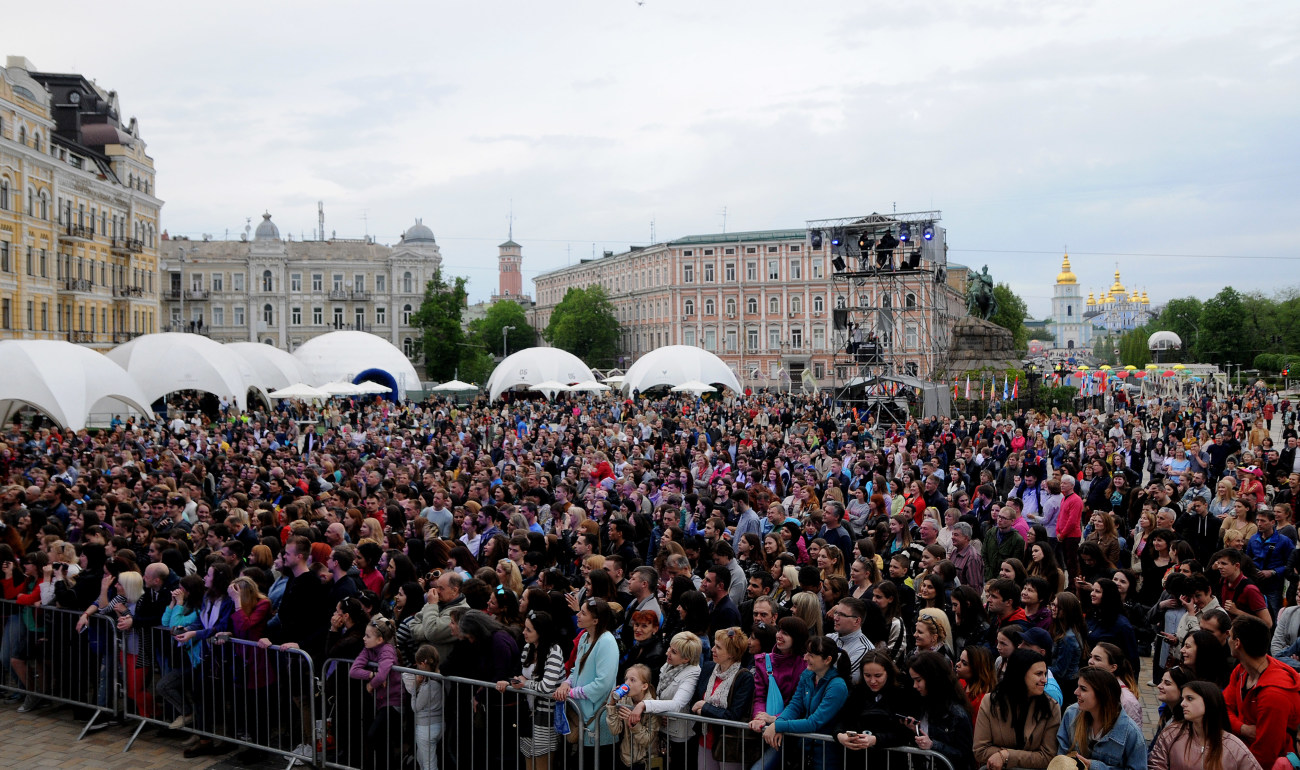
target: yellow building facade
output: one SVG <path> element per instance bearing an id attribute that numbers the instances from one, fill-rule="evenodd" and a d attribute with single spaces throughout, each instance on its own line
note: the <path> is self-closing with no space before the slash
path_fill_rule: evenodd
<path id="1" fill-rule="evenodd" d="M 159 298 L 158 260 L 160 199 L 156 197 L 154 166 L 133 118 L 123 123 L 116 92 L 107 91 L 81 75 L 39 72 L 23 57 L 9 56 L 0 72 L 0 339 L 60 339 L 104 349 L 157 329 Z"/>

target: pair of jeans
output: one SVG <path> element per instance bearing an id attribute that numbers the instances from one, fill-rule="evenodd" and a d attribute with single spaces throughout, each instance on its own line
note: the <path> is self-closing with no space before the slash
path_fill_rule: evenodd
<path id="1" fill-rule="evenodd" d="M 3 628 L 3 633 L 0 638 L 0 683 L 11 680 L 15 686 L 22 687 L 19 678 L 10 665 L 10 660 L 19 649 L 23 640 L 23 636 L 26 632 L 24 624 L 19 614 L 16 613 L 9 617 Z"/>
<path id="2" fill-rule="evenodd" d="M 416 725 L 414 729 L 414 739 L 416 759 L 420 770 L 438 770 L 438 743 L 441 738 L 443 730 L 443 723 L 427 725 Z"/>

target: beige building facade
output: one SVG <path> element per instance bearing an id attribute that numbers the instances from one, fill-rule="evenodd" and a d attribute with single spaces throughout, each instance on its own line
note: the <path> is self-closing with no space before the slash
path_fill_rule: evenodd
<path id="1" fill-rule="evenodd" d="M 0 71 L 0 339 L 60 339 L 104 349 L 157 329 L 159 216 L 163 203 L 156 195 L 154 165 L 134 119 L 123 121 L 117 96 L 79 74 L 42 73 L 23 57 L 10 56 Z"/>
<path id="2" fill-rule="evenodd" d="M 382 336 L 414 360 L 419 357 L 419 331 L 410 321 L 422 302 L 425 286 L 443 261 L 433 231 L 417 220 L 392 247 L 376 243 L 372 238 L 295 241 L 284 240 L 268 212 L 250 236 L 247 232 L 240 240 L 202 241 L 171 239 L 162 241 L 162 330 L 200 333 L 221 342 L 256 341 L 291 351 L 312 338 L 335 330 L 359 330 Z"/>
<path id="3" fill-rule="evenodd" d="M 698 235 L 584 261 L 579 264 L 541 274 L 534 279 L 536 299 L 532 322 L 541 330 L 569 288 L 603 285 L 611 300 L 622 329 L 622 360 L 614 363 L 624 369 L 643 354 L 666 345 L 696 345 L 720 356 L 748 388 L 798 387 L 806 369 L 820 387 L 831 387 L 856 373 L 836 364 L 848 342 L 846 329 L 836 329 L 833 310 L 856 304 L 872 308 L 887 303 L 901 311 L 891 316 L 895 325 L 892 355 L 897 369 L 927 376 L 940 362 L 933 347 L 933 324 L 946 322 L 935 313 L 902 311 L 932 307 L 937 292 L 954 293 L 947 284 L 936 284 L 930 272 L 854 284 L 832 279 L 832 256 L 829 242 L 815 246 L 804 229 Z M 587 362 L 601 369 L 611 365 L 605 362 Z"/>

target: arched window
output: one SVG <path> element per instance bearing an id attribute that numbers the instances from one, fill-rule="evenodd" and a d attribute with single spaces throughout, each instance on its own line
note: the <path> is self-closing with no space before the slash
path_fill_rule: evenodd
<path id="1" fill-rule="evenodd" d="M 684 315 L 689 316 L 694 315 L 695 307 L 694 300 L 686 299 L 683 304 Z"/>
<path id="2" fill-rule="evenodd" d="M 265 270 L 262 275 L 262 291 L 268 293 L 273 291 L 273 273 L 269 270 Z"/>
<path id="3" fill-rule="evenodd" d="M 736 301 L 734 298 L 726 298 L 725 303 L 726 313 L 730 316 L 734 316 L 737 308 Z"/>
<path id="4" fill-rule="evenodd" d="M 33 145 L 34 149 L 38 152 L 42 150 L 42 139 L 39 131 L 33 133 Z"/>
<path id="5" fill-rule="evenodd" d="M 844 297 L 838 297 L 836 301 L 836 307 L 840 309 L 846 309 L 846 301 Z"/>
<path id="6" fill-rule="evenodd" d="M 26 144 L 26 131 L 25 126 L 20 125 L 18 131 L 18 140 L 20 144 Z"/>
<path id="7" fill-rule="evenodd" d="M 412 304 L 404 304 L 402 311 L 402 324 L 409 326 L 411 322 L 412 311 Z"/>
<path id="8" fill-rule="evenodd" d="M 905 308 L 913 308 L 917 307 L 917 298 L 914 293 L 908 292 L 905 297 Z"/>
<path id="9" fill-rule="evenodd" d="M 790 303 L 790 309 L 792 313 L 802 313 L 802 298 L 796 295 L 791 298 Z"/>
<path id="10" fill-rule="evenodd" d="M 758 314 L 758 300 L 754 297 L 749 297 L 746 304 L 748 314 Z"/>
<path id="11" fill-rule="evenodd" d="M 263 320 L 268 325 L 272 325 L 274 322 L 274 307 L 270 304 L 265 304 L 263 310 Z"/>
<path id="12" fill-rule="evenodd" d="M 9 207 L 9 188 L 10 190 L 9 180 L 7 179 L 0 179 L 0 210 L 7 210 Z"/>
<path id="13" fill-rule="evenodd" d="M 408 271 L 403 274 L 402 282 L 403 292 L 408 294 L 413 292 L 413 278 L 412 273 Z"/>
<path id="14" fill-rule="evenodd" d="M 706 299 L 704 303 L 704 314 L 708 316 L 712 316 L 716 314 L 716 307 L 714 299 Z"/>
<path id="15" fill-rule="evenodd" d="M 769 305 L 768 310 L 769 314 L 780 314 L 780 297 L 769 297 Z"/>
<path id="16" fill-rule="evenodd" d="M 1073 306 L 1067 304 L 1067 317 L 1072 316 Z"/>
<path id="17" fill-rule="evenodd" d="M 813 311 L 816 313 L 820 313 L 824 312 L 824 298 L 821 296 L 814 296 L 813 301 Z"/>

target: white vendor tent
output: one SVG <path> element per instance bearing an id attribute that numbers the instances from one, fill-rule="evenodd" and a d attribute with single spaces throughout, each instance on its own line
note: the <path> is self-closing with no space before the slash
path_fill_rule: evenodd
<path id="1" fill-rule="evenodd" d="M 172 332 L 144 335 L 108 351 L 107 356 L 121 366 L 140 387 L 149 403 L 175 391 L 195 390 L 229 398 L 241 411 L 246 409 L 249 388 L 258 387 L 256 372 L 246 359 L 233 350 L 202 335 Z"/>
<path id="2" fill-rule="evenodd" d="M 226 343 L 226 347 L 233 349 L 251 365 L 257 377 L 255 384 L 267 390 L 284 388 L 292 384 L 301 383 L 307 379 L 307 374 L 298 360 L 289 352 L 266 344 L 245 341 Z"/>
<path id="3" fill-rule="evenodd" d="M 643 392 L 651 387 L 666 386 L 673 388 L 691 382 L 722 385 L 737 393 L 743 392 L 740 385 L 731 369 L 717 356 L 699 347 L 682 345 L 672 345 L 658 348 L 640 358 L 624 374 L 623 388 Z"/>
<path id="4" fill-rule="evenodd" d="M 566 385 L 595 379 L 591 370 L 579 359 L 571 353 L 557 348 L 545 347 L 535 347 L 521 350 L 507 357 L 494 369 L 486 384 L 490 399 L 495 400 L 505 391 L 521 385 L 530 386 L 549 381 L 554 381 Z"/>
<path id="5" fill-rule="evenodd" d="M 331 382 L 346 381 L 354 383 L 365 381 L 378 382 L 391 388 L 389 398 L 396 400 L 405 399 L 407 389 L 420 389 L 421 382 L 411 361 L 396 347 L 382 337 L 362 331 L 335 331 L 310 339 L 292 353 L 306 369 L 308 383 L 320 387 Z"/>
<path id="6" fill-rule="evenodd" d="M 150 414 L 149 400 L 128 374 L 117 364 L 96 351 L 64 341 L 15 340 L 0 342 L 0 370 L 5 373 L 0 379 L 0 418 L 6 424 L 20 408 L 29 406 L 43 413 L 60 425 L 75 431 L 86 427 L 90 415 L 97 414 L 96 423 L 107 423 L 115 413 L 124 416 L 133 412 L 142 416 Z"/>

